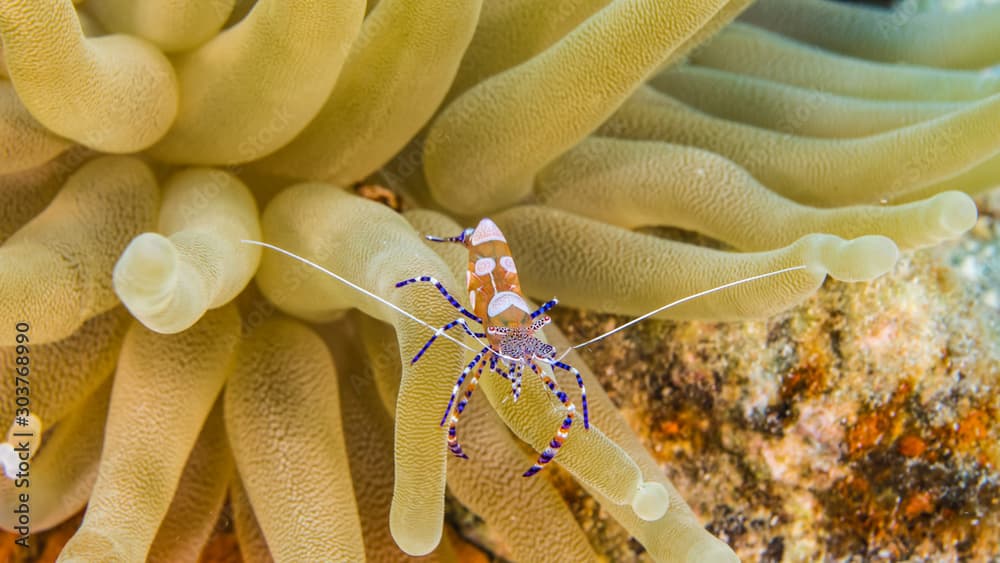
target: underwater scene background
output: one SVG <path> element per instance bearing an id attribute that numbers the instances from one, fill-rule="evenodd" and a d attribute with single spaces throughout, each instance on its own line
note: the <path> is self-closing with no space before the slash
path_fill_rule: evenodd
<path id="1" fill-rule="evenodd" d="M 861 3 L 809 0 L 0 0 L 0 419 L 9 431 L 0 448 L 0 558 L 13 561 L 991 561 L 1000 557 L 1000 69 L 1000 3 L 990 0 L 910 0 Z M 454 319 L 493 337 L 448 301 L 475 309 L 472 280 L 495 270 L 528 299 L 508 302 L 532 310 L 557 296 L 551 322 L 536 334 L 561 353 L 662 306 L 738 280 L 780 272 L 701 296 L 564 356 L 570 371 L 541 360 L 513 384 L 516 371 L 472 360 L 480 345 Z M 470 237 L 508 243 L 510 258 L 475 260 L 467 247 L 429 242 L 424 236 L 457 237 L 487 216 L 503 233 Z M 372 297 L 290 257 L 243 241 L 271 243 L 351 281 Z M 536 476 L 521 477 L 532 463 L 551 460 Z M 448 454 L 459 440 L 468 460 Z"/>

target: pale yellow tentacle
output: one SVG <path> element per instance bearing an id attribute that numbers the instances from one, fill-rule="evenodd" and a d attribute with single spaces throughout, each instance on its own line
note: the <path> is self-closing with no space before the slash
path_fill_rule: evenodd
<path id="1" fill-rule="evenodd" d="M 180 477 L 179 485 L 148 553 L 147 561 L 169 563 L 180 561 L 197 561 L 216 526 L 225 501 L 229 482 L 234 472 L 234 463 L 227 443 L 220 400 L 215 406 L 208 416 Z"/>
<path id="2" fill-rule="evenodd" d="M 230 173 L 212 169 L 189 169 L 172 175 L 165 183 L 158 233 L 143 233 L 131 241 L 116 264 L 113 273 L 115 291 L 134 316 L 152 330 L 164 333 L 175 333 L 190 327 L 208 310 L 226 304 L 247 286 L 259 263 L 261 248 L 240 243 L 241 239 L 257 239 L 260 235 L 257 210 L 253 197 L 245 185 Z"/>
<path id="3" fill-rule="evenodd" d="M 92 394 L 113 370 L 123 338 L 132 320 L 123 308 L 117 307 L 87 321 L 73 334 L 61 340 L 44 344 L 35 344 L 31 328 L 25 333 L 29 339 L 31 411 L 40 417 L 46 426 L 54 425 L 79 407 L 80 401 Z M 12 375 L 16 367 L 17 350 L 15 346 L 0 348 L 0 369 Z M 16 404 L 12 401 L 0 401 L 0 426 L 13 420 Z M 0 397 L 15 397 L 17 384 L 14 377 L 0 378 Z"/>
<path id="4" fill-rule="evenodd" d="M 21 100 L 35 118 L 51 131 L 89 147 L 106 152 L 121 153 L 138 151 L 148 147 L 164 135 L 177 114 L 178 88 L 173 69 L 164 55 L 149 43 L 129 35 L 114 35 L 85 38 L 72 3 L 68 0 L 33 0 L 0 2 L 0 27 L 8 73 Z"/>
<path id="5" fill-rule="evenodd" d="M 45 209 L 52 201 L 69 176 L 85 161 L 92 156 L 91 151 L 78 146 L 39 166 L 15 173 L 0 175 L 0 244 Z"/>
<path id="6" fill-rule="evenodd" d="M 562 303 L 591 310 L 639 316 L 654 309 L 706 289 L 754 275 L 800 265 L 806 268 L 714 293 L 665 311 L 662 318 L 731 320 L 763 317 L 788 308 L 815 293 L 827 275 L 846 281 L 870 280 L 892 269 L 899 253 L 892 241 L 882 236 L 867 236 L 848 241 L 832 235 L 812 234 L 776 251 L 755 253 L 724 252 L 652 237 L 544 207 L 526 206 L 503 211 L 494 218 L 507 235 L 525 290 L 544 299 L 556 294 Z"/>
<path id="7" fill-rule="evenodd" d="M 5 298 L 0 306 L 0 322 L 9 327 L 22 320 L 31 323 L 33 340 L 37 343 L 51 342 L 69 336 L 87 320 L 119 304 L 111 283 L 111 268 L 129 240 L 141 232 L 152 229 L 159 202 L 159 191 L 151 171 L 139 160 L 129 157 L 104 157 L 89 162 L 72 175 L 46 210 L 15 233 L 0 248 L 0 292 Z M 5 332 L 0 345 L 12 345 L 13 332 Z"/>
<path id="8" fill-rule="evenodd" d="M 44 445 L 31 460 L 27 508 L 31 532 L 40 532 L 58 525 L 82 509 L 88 501 L 97 475 L 105 422 L 111 389 L 111 379 L 106 377 L 104 384 L 88 395 L 80 395 L 84 399 L 46 436 Z M 17 515 L 14 511 L 21 503 L 18 496 L 27 491 L 0 475 L 0 527 L 9 530 L 13 529 Z"/>
<path id="9" fill-rule="evenodd" d="M 744 15 L 744 20 L 808 43 L 856 57 L 893 63 L 903 62 L 938 67 L 978 69 L 1000 63 L 1000 5 L 984 3 L 955 12 L 916 12 L 913 3 L 898 3 L 894 9 L 888 10 L 823 0 L 760 0 Z"/>
<path id="10" fill-rule="evenodd" d="M 970 197 L 960 192 L 942 193 L 928 199 L 902 206 L 860 205 L 824 209 L 802 205 L 778 195 L 759 183 L 746 171 L 723 157 L 700 149 L 652 141 L 636 141 L 591 137 L 573 148 L 542 171 L 536 180 L 536 195 L 543 204 L 630 229 L 645 226 L 668 225 L 702 233 L 742 250 L 766 250 L 785 246 L 810 233 L 827 233 L 846 238 L 877 234 L 891 238 L 904 250 L 931 246 L 959 237 L 974 225 L 977 217 L 976 206 Z"/>
<path id="11" fill-rule="evenodd" d="M 359 519 L 342 432 L 336 371 L 329 353 L 320 337 L 302 323 L 278 315 L 255 327 L 241 344 L 237 366 L 226 388 L 225 407 L 226 427 L 238 469 L 261 529 L 276 561 L 364 561 L 364 552 Z"/>
<path id="12" fill-rule="evenodd" d="M 484 3 L 474 36 L 463 57 L 457 74 L 448 94 L 448 101 L 452 100 L 473 86 L 496 74 L 522 63 L 551 46 L 596 12 L 608 4 L 611 0 L 550 0 L 544 3 L 533 0 L 491 0 Z"/>
<path id="13" fill-rule="evenodd" d="M 960 109 L 968 103 L 913 101 L 875 100 L 833 94 L 711 68 L 692 65 L 686 65 L 662 72 L 648 83 L 658 90 L 682 102 L 714 116 L 800 136 L 841 138 L 867 136 L 929 120 Z"/>
<path id="14" fill-rule="evenodd" d="M 217 34 L 235 5 L 235 0 L 145 0 L 138 2 L 127 0 L 88 0 L 84 8 L 95 17 L 111 32 L 128 34 L 140 37 L 152 43 L 165 52 L 183 51 L 198 46 Z"/>
<path id="15" fill-rule="evenodd" d="M 432 124 L 424 149 L 425 172 L 434 197 L 443 206 L 460 214 L 480 214 L 516 203 L 530 192 L 535 172 L 591 132 L 619 106 L 666 58 L 707 22 L 727 3 L 723 0 L 700 2 L 689 0 L 667 3 L 657 0 L 616 0 L 587 20 L 549 49 L 520 65 L 478 84 L 451 103 Z"/>
<path id="16" fill-rule="evenodd" d="M 82 526 L 65 547 L 59 558 L 61 562 L 117 561 L 128 562 L 144 560 L 160 525 L 166 515 L 188 457 L 217 396 L 233 367 L 240 328 L 240 318 L 234 306 L 227 306 L 211 312 L 189 330 L 176 335 L 159 335 L 135 323 L 127 334 L 118 363 L 98 476 Z"/>
<path id="17" fill-rule="evenodd" d="M 950 190 L 960 190 L 972 195 L 984 194 L 1000 185 L 1000 154 L 995 156 L 972 167 L 967 170 L 936 183 L 913 191 L 888 198 L 895 202 L 909 202 L 921 200 Z"/>
<path id="18" fill-rule="evenodd" d="M 0 80 L 0 174 L 9 174 L 28 170 L 42 165 L 72 145 L 70 141 L 54 134 L 35 119 L 20 100 L 11 82 L 6 80 Z"/>
<path id="19" fill-rule="evenodd" d="M 706 23 L 698 29 L 680 46 L 670 54 L 666 60 L 661 63 L 660 68 L 665 69 L 683 60 L 692 52 L 726 27 L 756 0 L 727 0 L 724 6 Z"/>
<path id="20" fill-rule="evenodd" d="M 244 19 L 194 50 L 180 54 L 174 58 L 180 89 L 180 105 L 176 121 L 164 138 L 149 150 L 158 159 L 189 164 L 236 164 L 256 159 L 272 152 L 289 142 L 314 118 L 331 92 L 351 44 L 360 27 L 365 3 L 361 0 L 260 0 Z"/>
<path id="21" fill-rule="evenodd" d="M 336 360 L 345 438 L 363 533 L 367 562 L 418 561 L 402 553 L 388 530 L 394 478 L 394 465 L 392 457 L 386 455 L 386 445 L 393 440 L 393 422 L 376 388 L 391 386 L 398 390 L 401 367 L 395 334 L 391 326 L 356 312 L 347 315 L 350 321 L 341 321 L 324 328 L 323 335 Z M 456 556 L 446 533 L 437 548 L 418 560 L 436 563 L 456 562 Z M 394 411 L 396 395 L 394 391 L 389 404 Z"/>
<path id="22" fill-rule="evenodd" d="M 837 94 L 873 99 L 959 101 L 978 99 L 1000 92 L 1000 77 L 989 73 L 958 70 L 936 69 L 912 65 L 872 62 L 839 55 L 792 40 L 754 26 L 737 22 L 729 26 L 704 45 L 692 52 L 691 61 L 697 64 Z"/>
<path id="23" fill-rule="evenodd" d="M 319 179 L 344 184 L 359 181 L 379 168 L 403 147 L 431 117 L 446 93 L 474 29 L 479 14 L 480 0 L 383 0 L 365 20 L 332 93 L 319 113 L 293 141 L 257 165 L 266 171 L 294 177 Z"/>
<path id="24" fill-rule="evenodd" d="M 822 206 L 873 203 L 936 183 L 1000 153 L 1000 128 L 994 125 L 1000 118 L 1000 95 L 993 96 L 932 120 L 872 136 L 855 139 L 824 139 L 794 136 L 716 118 L 694 109 L 648 87 L 643 87 L 598 132 L 603 135 L 635 139 L 656 140 L 696 146 L 721 154 L 745 168 L 769 189 L 801 203 Z"/>

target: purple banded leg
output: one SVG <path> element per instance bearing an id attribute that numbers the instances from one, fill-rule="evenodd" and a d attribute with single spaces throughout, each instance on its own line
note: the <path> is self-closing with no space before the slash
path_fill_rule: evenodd
<path id="1" fill-rule="evenodd" d="M 464 244 L 466 238 L 474 232 L 474 229 L 468 228 L 458 235 L 451 237 L 439 237 L 431 235 L 426 235 L 424 239 L 434 242 L 450 242 Z"/>
<path id="2" fill-rule="evenodd" d="M 585 386 L 580 373 L 578 370 L 570 365 L 560 361 L 553 361 L 549 360 L 546 362 L 555 367 L 560 368 L 569 372 L 575 376 L 578 385 L 581 391 L 581 397 L 584 423 L 585 429 L 589 429 L 589 417 L 587 396 Z"/>
<path id="3" fill-rule="evenodd" d="M 503 371 L 503 367 L 498 365 L 498 359 L 495 354 L 490 356 L 490 370 L 496 373 L 505 379 L 510 380 L 512 379 L 511 372 L 509 368 L 507 372 Z"/>
<path id="4" fill-rule="evenodd" d="M 490 370 L 511 382 L 512 393 L 515 387 L 515 380 L 513 374 L 514 369 L 513 365 L 509 366 L 506 372 L 503 370 L 502 366 L 498 366 L 498 358 L 495 354 L 490 356 Z"/>
<path id="5" fill-rule="evenodd" d="M 478 368 L 475 374 L 470 379 L 465 391 L 465 395 L 456 406 L 454 413 L 451 415 L 448 430 L 448 442 L 449 450 L 456 456 L 467 460 L 468 456 L 463 451 L 457 440 L 457 424 L 461 415 L 464 411 L 472 395 L 476 388 L 486 362 L 485 356 L 478 364 Z"/>
<path id="6" fill-rule="evenodd" d="M 457 300 L 453 298 L 440 282 L 436 279 L 430 276 L 422 276 L 418 278 L 412 278 L 395 283 L 395 288 L 400 288 L 413 283 L 423 282 L 432 283 L 443 296 L 447 299 L 450 304 L 461 312 L 466 317 L 478 323 L 482 324 L 482 320 L 477 316 L 462 306 Z"/>
<path id="7" fill-rule="evenodd" d="M 439 335 L 456 326 L 460 326 L 464 329 L 466 333 L 474 338 L 481 338 L 485 337 L 485 334 L 472 332 L 464 318 L 459 318 L 454 321 L 448 323 L 440 328 L 435 332 L 411 360 L 411 365 L 417 362 L 420 358 L 436 339 Z"/>
<path id="8" fill-rule="evenodd" d="M 439 426 L 443 426 L 450 413 L 456 397 L 465 379 L 471 370 L 482 360 L 484 360 L 484 356 L 490 349 L 487 347 L 482 349 L 466 367 L 461 373 L 455 384 L 447 407 L 440 423 Z"/>
<path id="9" fill-rule="evenodd" d="M 536 463 L 523 474 L 524 477 L 530 477 L 537 473 L 554 458 L 565 441 L 575 416 L 575 407 L 566 394 L 560 390 L 554 380 L 541 372 L 533 362 L 528 362 L 532 369 L 541 379 L 548 388 L 562 403 L 566 409 L 566 416 L 547 448 L 541 453 Z"/>
<path id="10" fill-rule="evenodd" d="M 514 388 L 513 387 L 514 402 L 518 402 L 517 401 L 521 395 L 522 391 L 523 364 L 518 364 L 517 368 L 515 372 L 515 378 L 513 382 Z"/>
<path id="11" fill-rule="evenodd" d="M 521 379 L 523 367 L 522 363 L 518 363 L 510 366 L 507 374 L 503 376 L 511 381 L 511 392 L 513 397 L 513 401 L 516 403 L 520 396 L 521 392 Z"/>
<path id="12" fill-rule="evenodd" d="M 533 319 L 546 312 L 558 304 L 558 300 L 554 298 L 547 302 L 540 307 L 529 316 Z"/>

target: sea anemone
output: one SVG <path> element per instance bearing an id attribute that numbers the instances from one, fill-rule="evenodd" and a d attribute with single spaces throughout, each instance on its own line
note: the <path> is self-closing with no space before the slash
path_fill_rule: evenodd
<path id="1" fill-rule="evenodd" d="M 995 187 L 1000 153 L 1000 77 L 975 70 L 1000 58 L 987 33 L 973 34 L 974 46 L 937 31 L 933 56 L 911 44 L 933 18 L 946 28 L 988 27 L 997 9 L 913 16 L 813 1 L 791 10 L 774 0 L 749 8 L 749 0 L 506 0 L 285 0 L 238 1 L 0 0 L 0 155 L 0 362 L 6 374 L 30 364 L 21 380 L 4 377 L 0 420 L 15 421 L 0 457 L 9 475 L 16 470 L 21 395 L 30 411 L 30 504 L 15 479 L 0 483 L 1 525 L 20 534 L 19 506 L 30 505 L 32 533 L 55 526 L 87 505 L 83 522 L 59 557 L 66 561 L 193 560 L 208 539 L 227 498 L 244 558 L 258 560 L 398 560 L 409 554 L 453 561 L 462 542 L 442 535 L 448 485 L 452 510 L 468 510 L 490 526 L 490 547 L 509 559 L 594 560 L 609 550 L 572 508 L 576 481 L 655 560 L 730 561 L 737 555 L 704 526 L 577 355 L 572 355 L 590 392 L 592 428 L 574 428 L 555 461 L 562 467 L 525 480 L 519 475 L 565 417 L 565 407 L 535 381 L 513 402 L 505 379 L 483 377 L 483 395 L 462 421 L 472 460 L 448 460 L 440 417 L 448 391 L 467 360 L 454 344 L 437 342 L 418 363 L 409 361 L 432 333 L 385 301 L 437 327 L 456 316 L 434 287 L 395 287 L 397 281 L 427 274 L 458 296 L 468 263 L 460 248 L 427 244 L 419 234 L 454 235 L 488 213 L 506 233 L 527 295 L 590 311 L 634 316 L 721 284 L 785 268 L 797 269 L 705 296 L 661 313 L 660 319 L 748 320 L 782 313 L 814 297 L 826 279 L 867 282 L 893 270 L 901 254 L 958 238 L 977 222 L 972 196 Z M 296 253 L 384 299 L 372 299 L 302 263 L 242 241 L 258 239 Z M 358 187 L 374 184 L 404 212 L 357 195 Z M 832 32 L 814 31 L 830 10 L 838 15 Z M 554 327 L 547 336 L 561 351 L 568 343 Z M 887 22 L 900 30 L 880 39 L 873 31 Z"/>

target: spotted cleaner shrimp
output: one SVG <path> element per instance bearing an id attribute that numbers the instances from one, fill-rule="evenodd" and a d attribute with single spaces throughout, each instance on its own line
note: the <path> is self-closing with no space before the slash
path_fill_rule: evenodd
<path id="1" fill-rule="evenodd" d="M 580 371 L 562 360 L 572 351 L 585 347 L 677 305 L 731 287 L 764 278 L 807 268 L 803 265 L 790 267 L 738 280 L 693 294 L 658 308 L 585 342 L 569 347 L 560 356 L 554 347 L 538 339 L 534 334 L 552 321 L 545 313 L 559 303 L 554 298 L 532 311 L 522 293 L 516 266 L 503 233 L 491 219 L 483 218 L 475 228 L 467 228 L 455 237 L 426 236 L 429 241 L 463 244 L 469 251 L 467 287 L 471 312 L 454 298 L 438 280 L 426 275 L 407 279 L 394 284 L 397 289 L 416 283 L 430 283 L 462 316 L 440 327 L 435 327 L 383 298 L 312 261 L 281 248 L 261 241 L 245 240 L 240 242 L 261 246 L 284 254 L 324 273 L 435 332 L 409 362 L 415 364 L 440 336 L 476 354 L 457 378 L 439 426 L 448 425 L 448 448 L 456 457 L 467 458 L 457 440 L 457 424 L 486 368 L 510 381 L 512 398 L 516 402 L 521 394 L 523 371 L 526 365 L 564 406 L 566 415 L 549 444 L 523 476 L 532 477 L 553 460 L 566 439 L 576 417 L 576 405 L 554 380 L 555 370 L 563 370 L 573 375 L 580 390 L 584 429 L 590 429 L 586 389 Z M 477 350 L 447 332 L 457 326 L 482 346 Z M 470 320 L 484 327 L 485 332 L 476 332 L 468 325 Z M 539 368 L 540 363 L 549 365 L 553 371 L 552 378 Z M 464 394 L 455 404 L 467 378 Z"/>

